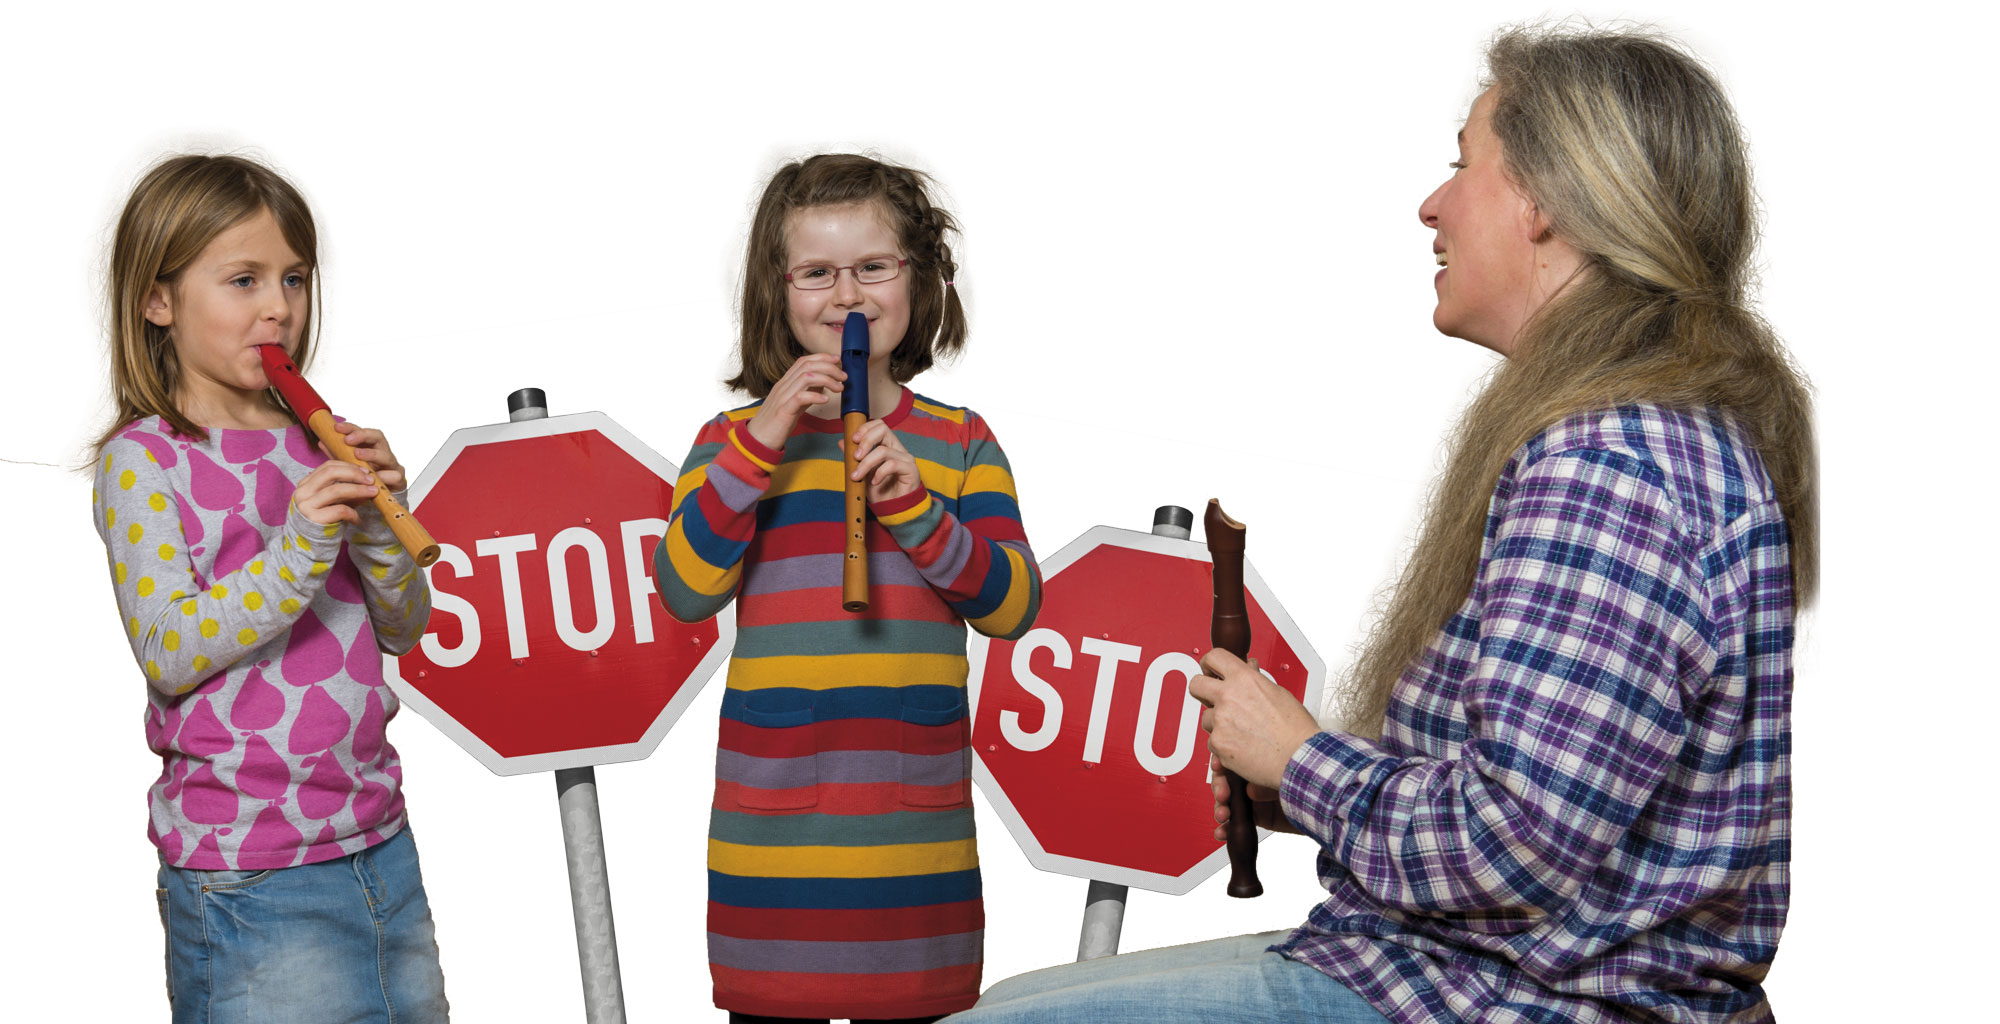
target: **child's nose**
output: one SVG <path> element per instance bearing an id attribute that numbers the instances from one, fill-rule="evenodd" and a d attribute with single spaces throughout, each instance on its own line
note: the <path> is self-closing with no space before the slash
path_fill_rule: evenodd
<path id="1" fill-rule="evenodd" d="M 855 304 L 861 300 L 863 293 L 858 277 L 858 271 L 851 269 L 844 269 L 836 272 L 835 301 L 845 305 Z"/>

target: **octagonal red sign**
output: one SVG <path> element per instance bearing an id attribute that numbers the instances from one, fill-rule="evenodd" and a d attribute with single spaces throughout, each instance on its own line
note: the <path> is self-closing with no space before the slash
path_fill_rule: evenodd
<path id="1" fill-rule="evenodd" d="M 1208 553 L 1201 543 L 1097 526 L 1043 563 L 1044 597 L 1036 627 L 1016 642 L 975 639 L 970 680 L 975 703 L 972 732 L 978 782 L 1032 862 L 1044 870 L 1177 894 L 1190 890 L 1228 861 L 1222 844 L 1214 840 L 1206 736 L 1199 728 L 1199 704 L 1186 695 L 1187 678 L 1199 672 L 1198 657 L 1208 649 L 1212 597 Z M 1250 564 L 1245 565 L 1252 631 L 1251 656 L 1273 680 L 1316 710 L 1325 666 Z"/>
<path id="2" fill-rule="evenodd" d="M 412 489 L 412 507 L 442 548 L 439 561 L 428 569 L 434 604 L 426 635 L 410 654 L 385 659 L 385 672 L 397 695 L 499 775 L 642 759 L 650 753 L 727 655 L 734 620 L 682 624 L 669 617 L 656 597 L 651 576 L 654 551 L 665 530 L 677 468 L 601 413 L 590 412 L 455 431 Z"/>

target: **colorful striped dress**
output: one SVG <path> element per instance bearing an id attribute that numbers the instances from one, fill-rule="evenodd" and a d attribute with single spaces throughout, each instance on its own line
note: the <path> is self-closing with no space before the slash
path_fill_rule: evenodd
<path id="1" fill-rule="evenodd" d="M 703 427 L 683 465 L 667 535 L 656 556 L 656 577 L 666 608 L 683 621 L 704 620 L 736 597 L 738 631 L 724 694 L 709 842 L 708 943 L 716 1006 L 768 1016 L 898 1018 L 950 1013 L 971 1006 L 979 993 L 984 921 L 971 795 L 965 625 L 995 637 L 1016 638 L 1030 627 L 1040 604 L 1040 575 L 1023 531 L 1007 459 L 983 420 L 969 410 L 941 405 L 906 390 L 886 421 L 916 460 L 925 488 L 904 498 L 873 505 L 867 531 L 871 607 L 858 615 L 841 610 L 843 472 L 840 421 L 803 416 L 781 453 L 761 445 L 746 429 L 759 404 L 720 414 Z"/>

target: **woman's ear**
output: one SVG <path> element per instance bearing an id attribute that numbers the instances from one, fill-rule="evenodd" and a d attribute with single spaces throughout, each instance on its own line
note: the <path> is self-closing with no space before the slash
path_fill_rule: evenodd
<path id="1" fill-rule="evenodd" d="M 148 322 L 161 327 L 170 327 L 173 320 L 171 291 L 165 282 L 155 282 L 148 293 L 144 306 L 144 317 Z"/>

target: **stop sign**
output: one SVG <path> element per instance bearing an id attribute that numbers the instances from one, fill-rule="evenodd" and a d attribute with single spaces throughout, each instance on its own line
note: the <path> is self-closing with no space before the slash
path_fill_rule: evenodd
<path id="1" fill-rule="evenodd" d="M 1099 526 L 1043 562 L 1043 603 L 1036 627 L 1014 643 L 976 637 L 968 683 L 975 703 L 972 731 L 978 783 L 1034 865 L 1039 869 L 1174 894 L 1186 893 L 1228 861 L 1224 845 L 1214 839 L 1206 737 L 1199 727 L 1200 704 L 1186 695 L 1186 679 L 1200 671 L 1197 658 L 1208 649 L 1212 599 L 1209 556 L 1201 543 Z M 1252 633 L 1250 655 L 1273 680 L 1316 710 L 1325 666 L 1246 560 L 1245 579 Z"/>
<path id="2" fill-rule="evenodd" d="M 440 545 L 440 558 L 428 571 L 434 607 L 419 647 L 400 657 L 385 657 L 385 674 L 397 695 L 497 774 L 508 775 L 641 759 L 648 756 L 728 653 L 734 624 L 720 617 L 690 626 L 670 619 L 655 596 L 651 573 L 655 548 L 664 534 L 677 468 L 601 413 L 583 413 L 463 429 L 453 433 L 411 490 L 412 508 Z"/>

